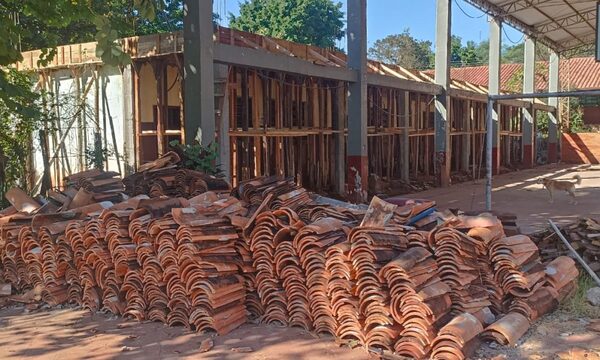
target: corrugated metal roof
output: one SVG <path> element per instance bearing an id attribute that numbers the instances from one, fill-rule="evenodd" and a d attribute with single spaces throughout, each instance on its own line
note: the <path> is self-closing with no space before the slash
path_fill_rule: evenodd
<path id="1" fill-rule="evenodd" d="M 470 3 L 493 16 L 498 17 L 527 34 L 535 37 L 560 52 L 586 45 L 590 45 L 595 42 L 596 20 L 596 8 L 597 0 L 465 0 Z"/>
<path id="2" fill-rule="evenodd" d="M 586 57 L 584 58 L 574 58 L 567 60 L 561 60 L 560 69 L 560 76 L 561 80 L 560 85 L 562 90 L 575 90 L 596 89 L 600 88 L 600 63 L 596 62 L 593 57 Z M 489 70 L 488 66 L 480 66 L 476 67 L 451 68 L 451 78 L 454 80 L 463 81 L 477 85 L 487 87 L 488 83 Z M 523 64 L 503 64 L 501 68 L 501 86 L 503 90 L 508 92 L 518 90 L 514 88 L 515 85 L 520 86 L 518 72 L 522 71 Z M 543 75 L 538 75 L 536 79 L 536 87 L 538 91 L 548 91 L 548 77 Z M 548 62 L 541 62 L 537 66 L 544 66 L 547 70 Z M 433 70 L 428 70 L 427 74 L 434 74 Z"/>

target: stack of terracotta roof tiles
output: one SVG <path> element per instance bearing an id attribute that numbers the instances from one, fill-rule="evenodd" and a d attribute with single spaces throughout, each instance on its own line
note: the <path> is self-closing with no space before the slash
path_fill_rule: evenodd
<path id="1" fill-rule="evenodd" d="M 4 274 L 5 280 L 11 283 L 13 288 L 19 292 L 23 292 L 31 288 L 31 281 L 28 274 L 26 264 L 22 255 L 19 239 L 19 234 L 21 227 L 31 223 L 31 217 L 26 215 L 19 216 L 7 216 L 0 219 L 0 236 L 2 245 L 0 246 L 1 254 L 1 259 L 4 269 Z"/>
<path id="2" fill-rule="evenodd" d="M 222 179 L 197 171 L 182 168 L 181 160 L 178 154 L 174 152 L 169 152 L 158 159 L 140 166 L 138 172 L 126 177 L 123 181 L 125 185 L 125 190 L 130 196 L 141 195 L 149 195 L 150 197 L 171 196 L 175 196 L 187 198 L 193 197 L 208 191 L 223 192 L 228 192 L 230 188 L 228 183 Z"/>
<path id="3" fill-rule="evenodd" d="M 312 202 L 307 190 L 295 184 L 292 178 L 284 178 L 277 176 L 262 177 L 241 182 L 238 187 L 233 190 L 232 195 L 237 197 L 249 204 L 252 211 L 257 208 L 265 201 L 271 209 L 277 209 L 286 207 L 295 210 Z"/>
<path id="4" fill-rule="evenodd" d="M 331 300 L 328 295 L 328 283 L 330 275 L 326 268 L 326 255 L 329 248 L 346 241 L 349 228 L 340 219 L 322 218 L 302 228 L 294 238 L 292 245 L 297 254 L 306 278 L 305 284 L 309 291 L 306 295 L 315 332 L 336 335 L 338 326 L 337 318 L 334 316 Z"/>
<path id="5" fill-rule="evenodd" d="M 103 310 L 141 320 L 145 319 L 225 334 L 254 316 L 265 322 L 299 327 L 319 333 L 329 333 L 351 346 L 361 345 L 373 352 L 420 358 L 462 359 L 469 356 L 482 338 L 512 345 L 527 329 L 531 323 L 552 309 L 574 290 L 578 272 L 572 259 L 563 257 L 543 264 L 534 243 L 525 236 L 506 237 L 501 224 L 496 217 L 483 216 L 442 218 L 435 230 L 425 231 L 404 225 L 433 206 L 431 202 L 407 203 L 400 207 L 375 198 L 368 210 L 316 203 L 290 179 L 267 177 L 246 181 L 228 195 L 209 192 L 187 180 L 187 194 L 198 194 L 190 198 L 136 196 L 115 205 L 90 198 L 75 201 L 89 175 L 69 179 L 70 186 L 82 186 L 77 190 L 53 194 L 64 202 L 48 208 L 16 191 L 12 193 L 14 208 L 0 214 L 0 252 L 5 278 L 18 290 L 43 287 L 43 299 L 51 305 L 69 301 L 93 311 Z M 172 157 L 152 165 L 159 170 L 171 166 Z M 108 191 L 95 182 L 93 190 Z M 86 205 L 72 209 L 73 202 Z"/>
<path id="6" fill-rule="evenodd" d="M 172 214 L 179 227 L 176 234 L 180 267 L 179 271 L 193 310 L 190 315 L 190 322 L 199 331 L 211 330 L 224 335 L 246 322 L 245 298 L 246 294 L 245 283 L 242 274 L 245 270 L 243 260 L 236 250 L 236 245 L 239 240 L 239 234 L 228 217 L 235 216 L 245 216 L 248 212 L 237 199 L 230 197 L 218 198 L 201 195 L 190 200 L 190 207 L 181 209 L 173 209 Z"/>
<path id="7" fill-rule="evenodd" d="M 412 247 L 383 267 L 380 272 L 380 277 L 385 280 L 391 296 L 390 309 L 391 315 L 397 323 L 402 325 L 402 329 L 399 335 L 399 339 L 394 346 L 396 354 L 418 359 L 423 358 L 431 351 L 432 340 L 441 324 L 447 321 L 451 305 L 450 287 L 441 281 L 438 272 L 438 265 L 430 251 L 421 247 Z"/>

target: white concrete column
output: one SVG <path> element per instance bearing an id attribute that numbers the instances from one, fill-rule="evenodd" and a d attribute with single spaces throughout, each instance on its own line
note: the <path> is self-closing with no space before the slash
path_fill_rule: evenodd
<path id="1" fill-rule="evenodd" d="M 439 177 L 438 181 L 442 187 L 450 185 L 450 167 L 451 163 L 450 142 L 450 113 L 449 109 L 451 101 L 448 92 L 450 85 L 451 35 L 451 0 L 437 0 L 436 33 L 435 76 L 435 80 L 436 84 L 442 86 L 443 91 L 440 95 L 436 96 L 435 103 L 435 167 L 436 173 Z"/>
<path id="2" fill-rule="evenodd" d="M 230 124 L 230 98 L 228 86 L 229 66 L 220 64 L 214 64 L 215 90 L 215 94 L 220 101 L 217 101 L 219 108 L 216 112 L 220 121 L 218 121 L 219 127 L 218 136 L 219 150 L 219 163 L 222 170 L 227 181 L 232 181 L 232 172 L 230 154 L 230 138 L 229 134 Z"/>
<path id="3" fill-rule="evenodd" d="M 549 125 L 548 152 L 548 163 L 554 163 L 558 162 L 559 138 L 560 138 L 559 125 L 561 123 L 560 114 L 561 116 L 560 102 L 558 98 L 554 97 L 555 98 L 549 98 L 548 104 L 556 108 L 555 112 L 549 114 Z M 549 92 L 556 92 L 560 91 L 560 57 L 558 53 L 552 51 L 550 55 L 549 64 Z"/>
<path id="4" fill-rule="evenodd" d="M 134 95 L 133 64 L 124 66 L 122 74 L 123 102 L 123 136 L 124 142 L 123 146 L 124 170 L 124 176 L 128 175 L 134 172 L 136 168 L 135 160 L 136 128 L 134 116 Z M 99 120 L 99 116 L 97 116 L 97 121 Z"/>
<path id="5" fill-rule="evenodd" d="M 497 18 L 490 18 L 490 25 L 489 48 L 489 95 L 498 95 L 500 91 L 501 51 L 502 43 L 502 21 Z M 500 155 L 499 146 L 500 142 L 499 123 L 499 106 L 496 102 L 495 105 L 492 109 L 492 162 L 492 169 L 494 173 L 497 173 L 500 165 Z"/>
<path id="6" fill-rule="evenodd" d="M 524 166 L 530 168 L 534 166 L 535 160 L 535 111 L 533 107 L 534 100 L 529 100 L 532 104 L 527 108 L 523 108 L 523 122 L 522 127 L 523 135 L 522 139 L 523 149 L 523 162 Z M 524 62 L 523 77 L 523 93 L 535 93 L 535 67 L 536 41 L 533 37 L 527 36 L 525 40 Z"/>

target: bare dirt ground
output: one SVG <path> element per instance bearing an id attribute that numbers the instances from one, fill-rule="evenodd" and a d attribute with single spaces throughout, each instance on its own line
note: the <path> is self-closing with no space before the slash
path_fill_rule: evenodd
<path id="1" fill-rule="evenodd" d="M 551 219 L 559 223 L 571 222 L 581 217 L 600 218 L 600 166 L 581 166 L 555 165 L 553 166 L 544 166 L 533 169 L 514 172 L 494 177 L 493 188 L 493 209 L 500 212 L 508 212 L 516 214 L 522 232 L 529 233 L 548 226 L 547 219 Z M 438 188 L 423 192 L 405 196 L 436 200 L 439 209 L 456 208 L 466 211 L 485 209 L 485 180 L 470 182 L 455 185 L 445 189 Z M 577 190 L 577 204 L 571 204 L 571 198 L 565 193 L 555 193 L 555 202 L 550 204 L 548 192 L 536 180 L 541 177 L 551 177 L 555 179 L 572 179 L 574 175 L 580 175 L 583 181 Z"/>
<path id="2" fill-rule="evenodd" d="M 214 347 L 206 353 L 200 353 L 201 343 L 210 336 L 189 332 L 182 328 L 170 328 L 158 323 L 134 323 L 102 314 L 91 315 L 85 311 L 73 309 L 51 309 L 29 312 L 22 306 L 0 309 L 0 359 L 195 359 L 253 359 L 258 360 L 303 359 L 327 360 L 335 358 L 355 360 L 369 358 L 363 350 L 338 347 L 332 337 L 318 338 L 302 330 L 247 324 L 226 336 L 213 338 Z M 600 217 L 600 168 L 592 169 L 557 166 L 513 173 L 495 178 L 494 210 L 516 213 L 523 232 L 545 227 L 547 217 L 561 222 L 574 220 L 581 216 Z M 599 316 L 600 310 L 580 311 L 578 305 L 568 312 L 563 310 L 549 315 L 534 324 L 514 348 L 484 344 L 473 359 L 577 359 L 600 360 L 600 323 L 597 332 L 588 328 Z M 419 198 L 429 198 L 437 200 L 440 208 L 459 208 L 465 210 L 479 210 L 485 207 L 483 182 L 456 185 L 449 189 L 437 189 L 414 195 Z M 557 194 L 555 204 L 549 204 L 547 192 L 534 182 L 541 176 L 553 176 L 557 178 L 571 178 L 575 173 L 583 177 L 583 183 L 578 192 L 578 205 L 571 205 L 566 195 Z M 233 350 L 249 346 L 253 352 L 241 353 Z"/>
<path id="3" fill-rule="evenodd" d="M 317 338 L 299 329 L 247 324 L 225 336 L 211 338 L 215 346 L 207 352 L 200 353 L 201 344 L 209 335 L 196 334 L 179 327 L 168 327 L 160 323 L 136 323 L 102 314 L 91 315 L 86 311 L 71 309 L 51 309 L 28 313 L 22 306 L 8 309 L 0 310 L 0 359 L 57 359 L 61 360 L 76 359 L 214 359 L 235 360 L 244 359 L 267 360 L 292 359 L 323 359 L 341 358 L 351 360 L 366 359 L 365 351 L 338 347 L 332 338 Z M 250 347 L 252 352 L 237 352 L 233 349 Z"/>
<path id="4" fill-rule="evenodd" d="M 215 346 L 207 352 L 200 353 L 202 341 L 211 337 L 194 333 L 178 327 L 170 328 L 158 323 L 136 323 L 102 314 L 91 315 L 86 311 L 71 309 L 49 309 L 28 313 L 22 306 L 0 310 L 0 359 L 213 359 L 236 360 L 242 359 L 265 360 L 295 359 L 306 360 L 313 359 L 320 360 L 341 359 L 356 360 L 368 359 L 368 355 L 361 349 L 352 350 L 338 347 L 332 338 L 326 337 L 320 339 L 299 329 L 247 324 L 226 336 L 212 338 Z M 537 321 L 515 347 L 496 346 L 484 343 L 473 359 L 520 359 L 543 360 L 547 359 L 600 360 L 600 332 L 587 329 L 593 319 L 559 311 Z M 235 352 L 238 348 L 250 347 L 252 352 Z"/>
<path id="5" fill-rule="evenodd" d="M 600 333 L 587 328 L 594 320 L 584 317 L 580 318 L 573 314 L 562 311 L 557 311 L 536 322 L 514 347 L 508 346 L 499 346 L 484 343 L 473 359 L 491 359 L 498 360 L 505 359 L 509 360 L 516 359 L 541 360 L 600 360 Z"/>

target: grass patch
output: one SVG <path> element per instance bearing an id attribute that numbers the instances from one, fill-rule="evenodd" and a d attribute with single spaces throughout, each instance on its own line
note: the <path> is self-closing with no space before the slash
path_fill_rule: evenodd
<path id="1" fill-rule="evenodd" d="M 574 295 L 564 301 L 560 308 L 565 312 L 580 317 L 587 317 L 595 319 L 600 319 L 600 307 L 595 307 L 589 304 L 586 297 L 586 294 L 589 289 L 597 286 L 594 280 L 586 273 L 584 272 L 580 274 L 578 281 L 578 288 Z"/>

